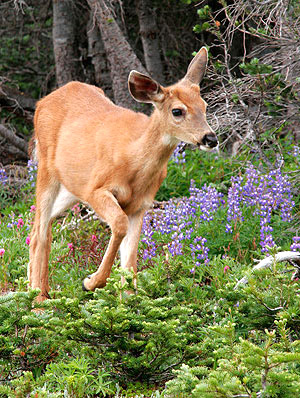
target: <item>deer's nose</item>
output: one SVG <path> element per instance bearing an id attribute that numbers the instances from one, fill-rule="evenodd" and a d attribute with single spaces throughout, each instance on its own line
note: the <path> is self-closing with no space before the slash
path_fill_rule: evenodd
<path id="1" fill-rule="evenodd" d="M 218 145 L 218 141 L 217 136 L 213 133 L 209 133 L 205 135 L 202 140 L 202 144 L 211 148 L 213 148 L 217 146 Z"/>

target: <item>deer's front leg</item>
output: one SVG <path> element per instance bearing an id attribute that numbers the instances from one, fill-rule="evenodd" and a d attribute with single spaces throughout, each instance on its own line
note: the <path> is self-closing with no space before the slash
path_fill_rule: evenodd
<path id="1" fill-rule="evenodd" d="M 143 218 L 145 211 L 141 211 L 137 213 L 128 217 L 129 221 L 128 231 L 125 237 L 122 241 L 120 247 L 121 267 L 129 270 L 133 270 L 135 275 L 137 272 L 137 253 L 139 241 L 143 220 Z M 136 279 L 135 282 L 136 285 Z"/>
<path id="2" fill-rule="evenodd" d="M 110 274 L 113 263 L 123 238 L 126 236 L 128 228 L 128 218 L 119 205 L 115 197 L 110 192 L 99 189 L 90 196 L 88 202 L 100 217 L 102 219 L 110 226 L 112 233 L 109 243 L 102 261 L 97 271 L 83 280 L 83 286 L 84 290 L 94 290 L 98 288 L 106 286 L 106 281 Z"/>

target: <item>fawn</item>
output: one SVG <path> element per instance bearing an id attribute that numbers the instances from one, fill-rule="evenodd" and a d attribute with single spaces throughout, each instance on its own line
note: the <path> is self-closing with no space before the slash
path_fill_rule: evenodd
<path id="1" fill-rule="evenodd" d="M 205 72 L 207 61 L 207 51 L 204 46 L 192 60 L 184 78 L 172 86 L 164 87 L 148 76 L 135 71 L 131 72 L 128 79 L 129 91 L 136 101 L 154 104 L 154 111 L 150 116 L 117 106 L 106 97 L 101 89 L 94 86 L 78 82 L 71 82 L 49 94 L 38 102 L 34 118 L 34 138 L 38 164 L 36 191 L 36 214 L 31 236 L 28 276 L 31 287 L 42 289 L 37 301 L 41 301 L 49 297 L 48 264 L 52 238 L 51 225 L 53 219 L 76 202 L 80 201 L 92 207 L 100 218 L 104 220 L 111 228 L 111 237 L 101 264 L 96 272 L 84 279 L 82 288 L 89 290 L 105 286 L 118 250 L 120 250 L 121 267 L 137 272 L 137 251 L 144 213 L 151 205 L 156 193 L 167 174 L 167 162 L 179 141 L 197 145 L 204 150 L 210 150 L 218 145 L 217 137 L 206 121 L 206 104 L 200 95 L 199 84 Z"/>

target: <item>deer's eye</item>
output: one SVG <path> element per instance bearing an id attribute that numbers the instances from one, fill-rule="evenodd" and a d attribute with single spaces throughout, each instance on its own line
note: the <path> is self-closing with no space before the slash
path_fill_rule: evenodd
<path id="1" fill-rule="evenodd" d="M 176 108 L 174 109 L 172 109 L 172 113 L 174 117 L 178 117 L 183 115 L 183 113 L 182 109 Z"/>

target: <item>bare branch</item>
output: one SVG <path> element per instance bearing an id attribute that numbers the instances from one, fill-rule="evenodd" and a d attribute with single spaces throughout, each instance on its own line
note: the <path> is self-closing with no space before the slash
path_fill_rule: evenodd
<path id="1" fill-rule="evenodd" d="M 19 137 L 11 130 L 7 128 L 2 124 L 0 124 L 0 136 L 1 136 L 8 141 L 21 152 L 22 155 L 26 158 L 28 158 L 28 151 L 27 153 L 28 146 L 27 142 L 23 139 Z"/>
<path id="2" fill-rule="evenodd" d="M 260 261 L 259 262 L 258 264 L 253 267 L 252 271 L 253 271 L 266 268 L 270 268 L 273 263 L 275 262 L 277 263 L 287 261 L 300 261 L 300 252 L 299 252 L 286 251 L 275 254 L 275 256 L 269 256 Z M 234 288 L 235 291 L 240 285 L 244 285 L 248 283 L 248 277 L 244 277 L 240 280 L 239 280 Z"/>
<path id="3" fill-rule="evenodd" d="M 27 95 L 22 93 L 15 89 L 5 86 L 1 81 L 0 83 L 0 100 L 4 100 L 8 105 L 14 108 L 19 109 L 24 112 L 27 110 L 34 111 L 35 107 L 36 101 L 34 98 L 30 97 Z"/>

